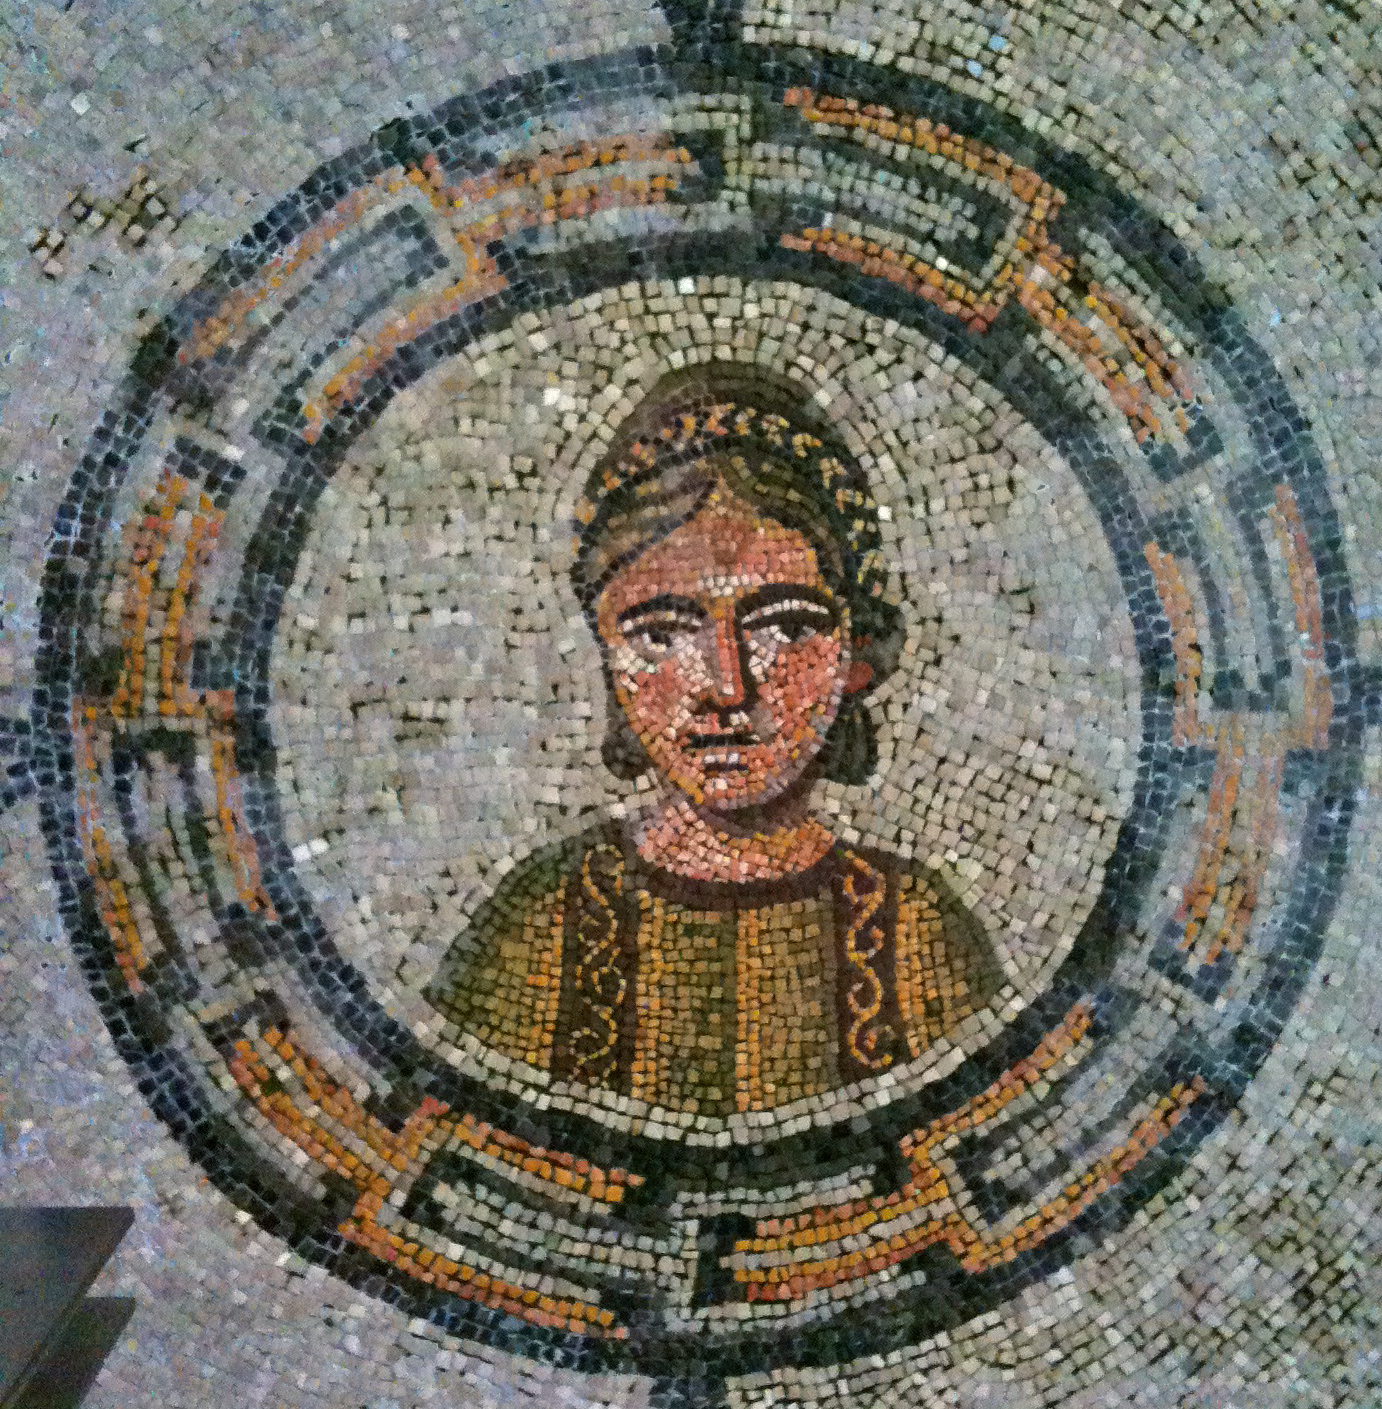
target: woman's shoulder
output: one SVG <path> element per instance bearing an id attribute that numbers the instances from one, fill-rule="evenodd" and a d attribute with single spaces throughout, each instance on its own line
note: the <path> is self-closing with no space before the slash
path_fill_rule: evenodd
<path id="1" fill-rule="evenodd" d="M 1000 989 L 1005 978 L 994 943 L 982 923 L 961 898 L 952 882 L 941 871 L 921 860 L 880 848 L 852 848 L 850 852 L 885 877 L 896 900 L 896 945 L 899 970 L 912 977 L 918 986 L 934 992 L 939 979 L 955 1001 L 955 1015 L 984 1005 Z"/>
<path id="2" fill-rule="evenodd" d="M 490 895 L 478 905 L 463 930 L 455 936 L 426 992 L 428 999 L 447 1016 L 504 1051 L 509 1045 L 503 1030 L 512 1022 L 523 1029 L 532 1025 L 519 1019 L 529 1008 L 546 1006 L 545 999 L 555 994 L 561 942 L 562 917 L 569 881 L 600 846 L 618 848 L 618 832 L 603 824 L 537 849 L 510 866 Z"/>
<path id="3" fill-rule="evenodd" d="M 491 922 L 532 902 L 554 898 L 563 890 L 570 877 L 580 869 L 593 852 L 602 851 L 623 858 L 624 842 L 618 825 L 607 821 L 598 823 L 572 836 L 555 841 L 519 859 L 509 866 L 489 897 L 476 911 L 475 923 Z"/>
<path id="4" fill-rule="evenodd" d="M 836 848 L 846 857 L 855 859 L 886 878 L 903 902 L 965 915 L 977 924 L 959 897 L 952 883 L 942 872 L 925 861 L 879 846 L 857 845 Z"/>

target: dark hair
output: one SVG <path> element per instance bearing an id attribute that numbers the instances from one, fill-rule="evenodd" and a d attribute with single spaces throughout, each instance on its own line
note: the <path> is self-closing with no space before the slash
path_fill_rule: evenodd
<path id="1" fill-rule="evenodd" d="M 886 581 L 877 507 L 861 467 L 799 389 L 755 369 L 720 362 L 664 377 L 625 421 L 588 478 L 576 515 L 576 551 L 571 581 L 596 638 L 596 603 L 615 573 L 698 514 L 720 483 L 770 518 L 802 534 L 814 548 L 822 576 L 848 607 L 854 654 L 872 667 L 868 689 L 882 682 L 896 666 L 905 632 L 900 611 L 883 597 Z M 865 783 L 877 764 L 875 730 L 859 693 L 846 695 L 816 764 L 820 775 L 844 783 Z M 649 761 L 619 709 L 612 709 L 602 757 L 617 777 L 633 778 L 646 769 Z"/>

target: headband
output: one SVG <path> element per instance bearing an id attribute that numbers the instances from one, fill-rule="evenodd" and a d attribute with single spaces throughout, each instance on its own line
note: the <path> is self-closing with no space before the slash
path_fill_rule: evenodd
<path id="1" fill-rule="evenodd" d="M 861 469 L 843 449 L 830 446 L 815 432 L 796 425 L 780 413 L 730 401 L 717 401 L 702 407 L 673 406 L 665 411 L 660 424 L 643 428 L 641 436 L 617 454 L 607 456 L 593 474 L 575 510 L 578 544 L 595 521 L 608 516 L 614 502 L 655 495 L 664 469 L 721 454 L 769 459 L 799 475 L 803 492 L 796 496 L 804 506 L 828 507 L 832 530 L 843 541 L 848 594 L 861 601 L 882 599 L 886 582 L 886 565 L 882 551 L 878 509 Z"/>

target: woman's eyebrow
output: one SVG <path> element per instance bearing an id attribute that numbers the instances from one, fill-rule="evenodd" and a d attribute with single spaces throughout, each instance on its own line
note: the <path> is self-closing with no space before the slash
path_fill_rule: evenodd
<path id="1" fill-rule="evenodd" d="M 750 595 L 740 605 L 738 613 L 742 616 L 787 602 L 806 603 L 820 607 L 834 617 L 838 609 L 835 600 L 829 592 L 813 586 L 797 583 L 778 583 L 767 585 Z"/>
<path id="2" fill-rule="evenodd" d="M 663 593 L 634 604 L 620 613 L 616 619 L 619 626 L 643 616 L 673 612 L 685 613 L 701 617 L 706 615 L 704 609 L 692 599 L 684 596 Z"/>

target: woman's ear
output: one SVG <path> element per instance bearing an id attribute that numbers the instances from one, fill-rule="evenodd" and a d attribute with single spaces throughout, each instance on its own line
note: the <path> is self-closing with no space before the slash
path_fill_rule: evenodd
<path id="1" fill-rule="evenodd" d="M 856 656 L 851 662 L 845 683 L 845 693 L 850 694 L 855 694 L 866 688 L 873 679 L 873 667 L 869 662 Z"/>

